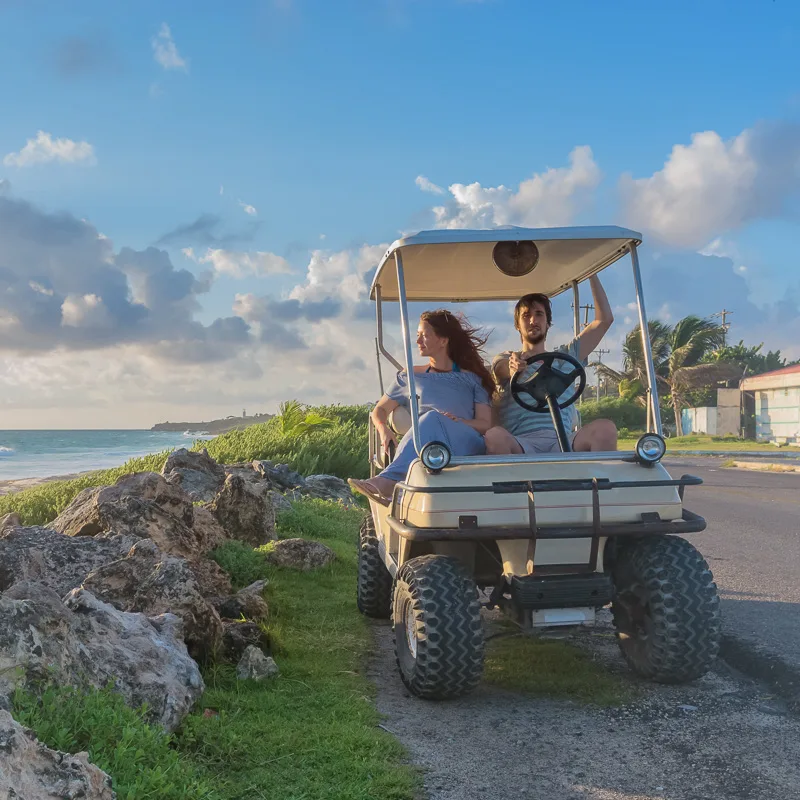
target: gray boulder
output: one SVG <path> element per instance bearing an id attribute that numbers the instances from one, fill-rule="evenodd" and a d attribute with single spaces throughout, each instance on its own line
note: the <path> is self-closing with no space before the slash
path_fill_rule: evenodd
<path id="1" fill-rule="evenodd" d="M 74 755 L 50 749 L 36 739 L 32 731 L 24 728 L 6 711 L 0 711 L 0 796 L 5 800 L 73 800 L 78 797 L 84 800 L 114 800 L 117 796 L 112 790 L 111 778 L 88 760 L 88 753 L 82 752 Z"/>
<path id="2" fill-rule="evenodd" d="M 89 488 L 78 494 L 73 501 L 48 527 L 70 536 L 93 536 L 110 531 L 153 540 L 162 552 L 189 558 L 205 553 L 217 544 L 203 541 L 200 530 L 193 529 L 194 511 L 191 498 L 179 487 L 169 483 L 158 473 L 149 472 L 124 476 L 114 486 Z"/>
<path id="3" fill-rule="evenodd" d="M 326 500 L 337 501 L 349 508 L 357 507 L 357 502 L 348 484 L 342 479 L 332 475 L 321 474 L 317 475 L 311 475 L 305 478 L 305 483 L 301 490 L 307 496 Z"/>
<path id="4" fill-rule="evenodd" d="M 123 558 L 137 542 L 137 538 L 130 535 L 102 535 L 98 537 L 87 537 L 73 538 L 43 527 L 12 527 L 0 531 L 0 593 L 19 581 L 34 581 L 47 585 L 62 597 L 70 590 L 81 585 L 86 575 L 107 563 Z"/>
<path id="5" fill-rule="evenodd" d="M 211 502 L 222 486 L 226 477 L 224 468 L 213 459 L 204 447 L 200 452 L 193 452 L 182 448 L 172 452 L 168 457 L 162 469 L 161 473 L 168 482 L 181 488 L 195 501 Z"/>
<path id="6" fill-rule="evenodd" d="M 203 661 L 212 657 L 218 652 L 222 639 L 222 623 L 216 610 L 202 595 L 196 579 L 189 565 L 184 559 L 161 554 L 151 540 L 142 540 L 134 546 L 126 557 L 103 566 L 89 574 L 81 587 L 122 611 L 143 613 L 151 617 L 170 612 L 181 619 L 184 640 L 190 654 L 195 660 Z"/>
<path id="7" fill-rule="evenodd" d="M 279 672 L 277 665 L 271 657 L 266 656 L 257 646 L 251 645 L 246 648 L 236 669 L 237 678 L 241 680 L 248 680 L 263 681 L 277 676 Z"/>
<path id="8" fill-rule="evenodd" d="M 268 580 L 259 580 L 244 588 L 234 595 L 226 597 L 222 597 L 212 601 L 220 616 L 227 619 L 236 620 L 242 617 L 249 620 L 262 620 L 267 618 L 269 611 L 267 603 L 263 596 L 263 592 L 268 584 Z"/>
<path id="9" fill-rule="evenodd" d="M 82 589 L 71 590 L 63 602 L 49 587 L 23 581 L 14 585 L 0 597 L 0 695 L 8 694 L 19 684 L 35 686 L 52 681 L 58 685 L 101 688 L 111 682 L 129 705 L 136 709 L 146 702 L 152 720 L 173 731 L 205 689 L 198 666 L 189 655 L 181 637 L 181 620 L 171 613 L 149 618 L 145 614 L 121 612 Z"/>
<path id="10" fill-rule="evenodd" d="M 236 663 L 240 661 L 248 647 L 253 646 L 262 651 L 269 652 L 270 648 L 269 638 L 257 623 L 245 621 L 223 620 L 223 638 L 222 653 L 225 660 L 231 663 Z"/>
<path id="11" fill-rule="evenodd" d="M 292 538 L 275 542 L 271 549 L 266 555 L 266 560 L 275 566 L 307 571 L 325 566 L 332 562 L 336 557 L 334 551 L 319 542 L 297 538 Z"/>
<path id="12" fill-rule="evenodd" d="M 217 521 L 225 530 L 229 538 L 242 541 L 255 547 L 276 539 L 275 526 L 275 512 L 267 484 L 259 485 L 235 475 L 228 475 L 222 489 L 208 508 Z"/>

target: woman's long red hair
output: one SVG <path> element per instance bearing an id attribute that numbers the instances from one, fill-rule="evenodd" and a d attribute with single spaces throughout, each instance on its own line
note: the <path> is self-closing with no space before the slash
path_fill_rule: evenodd
<path id="1" fill-rule="evenodd" d="M 478 376 L 483 386 L 491 397 L 495 390 L 495 385 L 483 357 L 483 350 L 489 335 L 484 335 L 476 328 L 471 326 L 463 314 L 456 314 L 444 309 L 431 310 L 421 313 L 420 320 L 427 322 L 439 337 L 448 339 L 448 356 L 460 369 L 471 371 Z"/>

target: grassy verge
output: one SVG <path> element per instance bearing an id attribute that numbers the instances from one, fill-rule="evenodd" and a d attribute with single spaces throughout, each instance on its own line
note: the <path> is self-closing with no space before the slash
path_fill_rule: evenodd
<path id="1" fill-rule="evenodd" d="M 634 694 L 632 684 L 594 661 L 587 653 L 565 642 L 540 640 L 523 634 L 492 639 L 488 642 L 484 680 L 491 685 L 536 696 L 573 701 L 605 707 L 621 705 L 631 700 Z"/>
<path id="2" fill-rule="evenodd" d="M 235 585 L 244 585 L 257 578 L 268 577 L 267 599 L 271 610 L 267 625 L 281 676 L 265 685 L 237 681 L 230 665 L 211 666 L 204 675 L 208 687 L 197 710 L 172 737 L 156 736 L 153 729 L 101 692 L 59 703 L 56 695 L 46 704 L 30 695 L 17 694 L 17 710 L 49 746 L 89 749 L 90 758 L 111 773 L 121 800 L 165 799 L 252 800 L 340 800 L 411 800 L 418 786 L 415 772 L 404 763 L 404 752 L 395 739 L 377 727 L 379 717 L 370 700 L 372 688 L 363 671 L 371 643 L 368 625 L 355 609 L 356 543 L 360 514 L 322 501 L 303 501 L 280 518 L 280 535 L 320 539 L 337 553 L 337 560 L 327 568 L 303 574 L 266 565 L 263 552 L 230 542 L 213 554 L 220 564 L 231 571 Z M 84 713 L 84 708 L 95 708 L 94 717 Z"/>
<path id="3" fill-rule="evenodd" d="M 756 442 L 752 440 L 742 440 L 735 437 L 721 437 L 701 435 L 689 435 L 681 437 L 674 437 L 667 439 L 667 454 L 672 452 L 711 451 L 729 452 L 734 451 L 785 453 L 790 452 L 800 455 L 800 447 L 786 446 L 780 447 L 767 443 Z M 634 450 L 637 438 L 620 438 L 618 446 L 620 450 Z"/>

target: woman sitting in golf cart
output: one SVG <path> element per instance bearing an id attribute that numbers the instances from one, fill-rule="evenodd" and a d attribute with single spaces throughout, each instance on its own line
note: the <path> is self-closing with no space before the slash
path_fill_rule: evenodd
<path id="1" fill-rule="evenodd" d="M 492 378 L 481 356 L 481 351 L 486 339 L 459 317 L 446 310 L 426 311 L 421 315 L 417 336 L 417 345 L 420 355 L 429 359 L 428 367 L 414 367 L 420 410 L 419 428 L 422 445 L 433 440 L 447 444 L 452 455 L 480 455 L 485 453 L 484 433 L 492 426 L 491 393 L 495 390 Z M 405 479 L 410 464 L 418 456 L 410 433 L 401 440 L 392 464 L 370 480 L 349 479 L 349 484 L 357 491 L 380 503 L 389 504 L 395 482 Z M 399 372 L 396 379 L 373 409 L 372 419 L 384 449 L 388 450 L 390 443 L 397 444 L 396 434 L 388 424 L 388 415 L 399 406 L 409 406 L 408 382 L 404 371 Z"/>

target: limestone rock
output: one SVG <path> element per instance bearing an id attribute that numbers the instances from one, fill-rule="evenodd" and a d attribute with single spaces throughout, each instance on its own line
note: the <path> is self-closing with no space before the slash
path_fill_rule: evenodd
<path id="1" fill-rule="evenodd" d="M 214 605 L 221 617 L 234 620 L 244 617 L 249 620 L 262 620 L 267 618 L 269 611 L 268 606 L 262 595 L 264 590 L 268 584 L 268 580 L 259 580 L 244 588 L 234 595 L 227 597 L 222 597 L 215 600 Z"/>
<path id="2" fill-rule="evenodd" d="M 261 651 L 269 652 L 270 646 L 269 638 L 255 622 L 244 622 L 232 620 L 223 620 L 224 631 L 223 636 L 222 654 L 225 660 L 232 663 L 238 663 L 249 646 L 254 646 Z"/>
<path id="3" fill-rule="evenodd" d="M 151 617 L 170 612 L 181 619 L 184 639 L 189 652 L 198 661 L 206 660 L 218 652 L 222 639 L 222 623 L 216 610 L 202 595 L 190 566 L 184 559 L 160 554 L 151 540 L 143 540 L 136 545 L 125 558 L 99 568 L 87 576 L 83 588 L 121 611 L 142 612 Z"/>
<path id="4" fill-rule="evenodd" d="M 242 541 L 253 546 L 259 546 L 275 539 L 275 513 L 267 486 L 260 487 L 235 475 L 228 475 L 222 489 L 209 507 L 213 515 L 226 531 L 229 538 Z"/>
<path id="5" fill-rule="evenodd" d="M 50 749 L 36 739 L 31 731 L 22 727 L 7 711 L 0 711 L 0 798 L 18 798 L 22 800 L 72 800 L 77 797 L 86 800 L 114 800 L 117 796 L 112 790 L 111 778 L 88 760 L 88 754 L 84 752 L 73 755 Z"/>
<path id="6" fill-rule="evenodd" d="M 185 447 L 172 452 L 167 459 L 161 472 L 167 481 L 181 488 L 195 501 L 209 502 L 215 497 L 225 481 L 225 469 L 208 455 L 207 449 L 203 448 L 200 452 L 188 451 Z"/>
<path id="7" fill-rule="evenodd" d="M 348 484 L 340 478 L 332 475 L 321 474 L 306 476 L 305 484 L 301 491 L 308 496 L 326 500 L 330 500 L 339 502 L 347 507 L 357 507 L 357 502 Z"/>
<path id="8" fill-rule="evenodd" d="M 50 588 L 31 582 L 19 582 L 0 596 L 0 695 L 9 694 L 18 683 L 35 685 L 52 681 L 59 685 L 100 688 L 111 682 L 129 705 L 136 708 L 146 702 L 152 719 L 170 731 L 175 729 L 205 689 L 198 667 L 180 638 L 181 622 L 173 614 L 149 619 L 145 614 L 123 612 L 100 600 L 84 589 L 73 589 L 62 602 Z"/>
<path id="9" fill-rule="evenodd" d="M 84 489 L 50 526 L 56 531 L 72 536 L 92 536 L 109 531 L 153 540 L 163 552 L 190 558 L 210 549 L 193 527 L 194 511 L 191 499 L 180 487 L 170 484 L 160 474 L 149 472 L 124 476 L 113 486 Z"/>
<path id="10" fill-rule="evenodd" d="M 266 560 L 276 566 L 307 571 L 325 566 L 335 560 L 335 554 L 330 548 L 319 542 L 297 538 L 292 538 L 275 542 L 271 550 L 266 555 Z"/>
<path id="11" fill-rule="evenodd" d="M 241 659 L 238 664 L 236 670 L 237 678 L 244 680 L 248 679 L 259 681 L 263 681 L 278 675 L 279 671 L 277 665 L 271 657 L 267 657 L 258 647 L 250 644 L 244 652 Z"/>
<path id="12" fill-rule="evenodd" d="M 124 557 L 137 541 L 135 537 L 128 535 L 71 538 L 47 528 L 33 527 L 13 527 L 0 531 L 0 593 L 18 581 L 34 581 L 47 585 L 62 598 L 69 590 L 80 586 L 87 574 L 103 565 Z"/>
<path id="13" fill-rule="evenodd" d="M 0 520 L 0 532 L 2 532 L 6 529 L 16 527 L 22 525 L 20 517 L 17 513 L 10 513 L 3 516 Z"/>
<path id="14" fill-rule="evenodd" d="M 209 552 L 224 543 L 229 538 L 227 533 L 214 516 L 206 505 L 195 505 L 193 510 L 194 518 L 192 526 L 198 538 L 202 543 L 202 552 Z"/>

